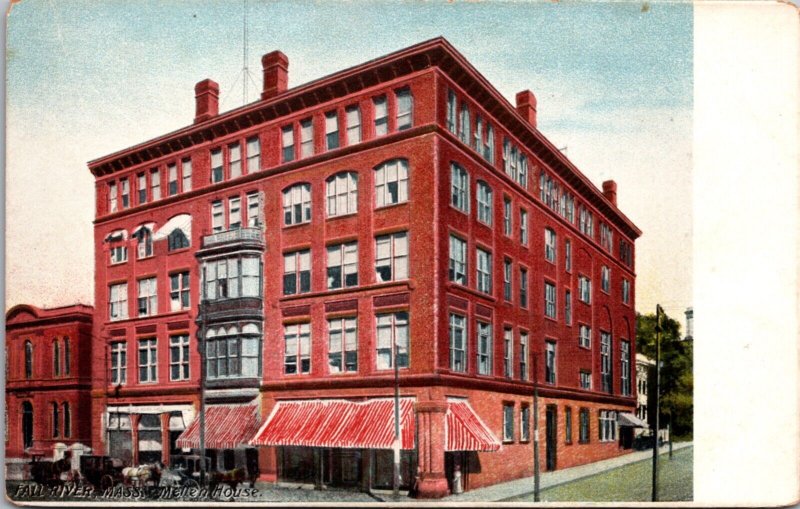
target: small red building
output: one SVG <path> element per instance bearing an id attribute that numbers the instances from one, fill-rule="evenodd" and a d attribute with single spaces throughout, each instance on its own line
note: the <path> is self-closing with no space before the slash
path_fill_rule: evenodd
<path id="1" fill-rule="evenodd" d="M 87 446 L 91 444 L 91 427 L 92 327 L 94 309 L 90 306 L 79 304 L 45 310 L 29 305 L 17 305 L 6 312 L 6 464 L 9 478 L 19 477 L 24 469 L 24 464 L 37 457 L 50 459 L 63 454 L 64 450 L 79 444 Z"/>
<path id="2" fill-rule="evenodd" d="M 366 486 L 391 486 L 394 446 L 402 448 L 403 484 L 408 486 L 418 470 L 422 496 L 446 495 L 457 468 L 467 489 L 532 475 L 533 389 L 538 385 L 542 469 L 564 468 L 625 453 L 631 433 L 617 423 L 618 414 L 634 412 L 635 298 L 634 243 L 641 232 L 616 206 L 616 184 L 608 180 L 600 191 L 537 129 L 535 96 L 520 91 L 513 106 L 447 41 L 439 37 L 294 88 L 288 88 L 289 58 L 277 51 L 263 56 L 264 87 L 260 100 L 220 115 L 217 84 L 207 79 L 197 84 L 195 122 L 184 128 L 88 163 L 96 180 L 95 263 L 96 270 L 91 445 L 134 463 L 172 457 L 199 447 L 200 368 L 205 374 L 205 446 L 215 469 L 244 465 L 263 479 Z M 394 442 L 394 384 L 399 384 L 400 441 Z"/>

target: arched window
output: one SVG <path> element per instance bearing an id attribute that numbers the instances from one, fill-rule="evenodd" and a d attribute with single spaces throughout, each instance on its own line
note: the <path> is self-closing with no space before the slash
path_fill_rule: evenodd
<path id="1" fill-rule="evenodd" d="M 71 437 L 71 414 L 70 410 L 69 403 L 65 402 L 63 404 L 63 437 L 67 438 Z"/>
<path id="2" fill-rule="evenodd" d="M 138 241 L 137 246 L 137 259 L 145 258 L 153 255 L 153 234 L 151 229 L 147 226 L 141 226 L 131 235 Z"/>
<path id="3" fill-rule="evenodd" d="M 168 238 L 168 250 L 171 251 L 184 248 L 189 247 L 190 243 L 188 238 L 182 229 L 176 228 L 169 233 Z"/>
<path id="4" fill-rule="evenodd" d="M 303 223 L 311 221 L 311 186 L 307 183 L 293 185 L 283 191 L 283 201 L 284 225 L 290 225 Z"/>
<path id="5" fill-rule="evenodd" d="M 31 403 L 25 400 L 22 404 L 22 436 L 23 448 L 26 449 L 33 446 L 33 408 Z"/>
<path id="6" fill-rule="evenodd" d="M 53 376 L 60 376 L 61 372 L 60 359 L 60 347 L 57 338 L 53 343 Z"/>
<path id="7" fill-rule="evenodd" d="M 56 403 L 52 403 L 52 437 L 55 438 L 59 436 L 59 405 Z"/>
<path id="8" fill-rule="evenodd" d="M 71 358 L 70 341 L 69 337 L 64 337 L 63 342 L 64 340 L 64 374 L 69 375 L 70 373 L 71 365 L 70 367 L 71 362 Z"/>
<path id="9" fill-rule="evenodd" d="M 30 340 L 25 342 L 25 377 L 29 379 L 32 378 L 33 366 L 33 346 Z"/>
<path id="10" fill-rule="evenodd" d="M 350 214 L 357 212 L 357 196 L 358 176 L 356 172 L 340 172 L 328 178 L 326 182 L 327 210 L 328 217 L 332 217 Z"/>
<path id="11" fill-rule="evenodd" d="M 393 204 L 406 202 L 408 199 L 408 183 L 409 173 L 408 162 L 403 159 L 396 159 L 387 162 L 375 168 L 375 177 L 376 207 L 388 206 Z"/>

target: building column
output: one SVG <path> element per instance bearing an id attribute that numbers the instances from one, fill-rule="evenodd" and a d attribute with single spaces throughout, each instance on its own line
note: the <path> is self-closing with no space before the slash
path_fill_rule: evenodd
<path id="1" fill-rule="evenodd" d="M 418 459 L 420 475 L 420 480 L 418 488 L 418 497 L 423 498 L 440 498 L 448 495 L 448 487 L 445 475 L 445 416 L 447 409 L 447 401 L 425 401 L 414 404 L 418 418 Z"/>
<path id="2" fill-rule="evenodd" d="M 138 426 L 140 418 L 140 414 L 130 414 L 131 428 L 131 466 L 137 466 L 139 463 L 138 454 L 139 450 L 138 437 Z"/>
<path id="3" fill-rule="evenodd" d="M 170 445 L 170 432 L 169 425 L 170 415 L 169 411 L 164 413 L 160 414 L 161 425 L 162 453 L 162 457 L 161 462 L 165 465 L 170 465 L 170 454 L 171 450 Z"/>
<path id="4" fill-rule="evenodd" d="M 258 480 L 262 482 L 274 483 L 278 483 L 277 447 L 268 446 L 261 446 L 257 448 L 258 452 L 258 457 L 259 473 Z"/>

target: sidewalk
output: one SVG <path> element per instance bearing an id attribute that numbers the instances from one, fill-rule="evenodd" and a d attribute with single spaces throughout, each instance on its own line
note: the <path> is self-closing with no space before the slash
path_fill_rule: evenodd
<path id="1" fill-rule="evenodd" d="M 543 472 L 540 477 L 540 486 L 541 490 L 610 470 L 629 464 L 652 458 L 652 450 L 639 451 L 610 459 L 579 466 L 551 472 Z M 485 487 L 474 489 L 459 495 L 451 495 L 438 500 L 449 502 L 496 502 L 533 492 L 534 481 L 533 476 Z M 692 446 L 692 442 L 673 443 L 673 451 Z M 660 447 L 660 455 L 668 453 L 669 445 Z"/>

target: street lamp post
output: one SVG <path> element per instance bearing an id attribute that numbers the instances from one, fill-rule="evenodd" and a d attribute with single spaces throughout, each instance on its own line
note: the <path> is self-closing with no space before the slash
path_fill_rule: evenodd
<path id="1" fill-rule="evenodd" d="M 662 330 L 662 324 L 663 310 L 661 306 L 657 304 L 656 317 L 656 325 L 655 329 L 656 333 L 656 372 L 654 434 L 653 450 L 652 469 L 652 502 L 658 501 L 658 465 L 660 414 L 660 346 Z"/>
<path id="2" fill-rule="evenodd" d="M 206 329 L 205 300 L 201 300 L 199 304 L 200 330 L 200 337 L 198 343 L 198 349 L 200 360 L 200 396 L 199 419 L 200 469 L 200 482 L 202 486 L 206 486 L 206 468 L 205 425 L 205 393 L 206 371 L 206 360 L 205 355 L 206 347 L 205 343 Z"/>
<path id="3" fill-rule="evenodd" d="M 396 499 L 399 495 L 400 473 L 400 451 L 401 447 L 400 440 L 400 409 L 399 386 L 399 365 L 398 361 L 399 355 L 399 347 L 395 342 L 394 349 L 394 356 L 393 360 L 394 368 L 394 425 L 395 437 L 393 447 L 394 451 L 393 476 L 393 495 Z"/>
<path id="4" fill-rule="evenodd" d="M 534 442 L 534 502 L 540 502 L 540 469 L 539 446 L 539 428 L 538 405 L 538 353 L 533 353 L 533 381 L 534 385 L 533 400 Z"/>

